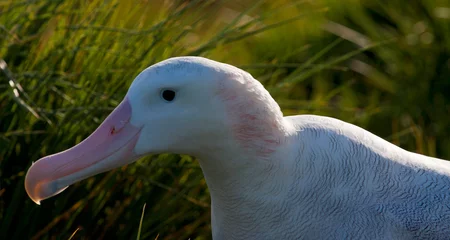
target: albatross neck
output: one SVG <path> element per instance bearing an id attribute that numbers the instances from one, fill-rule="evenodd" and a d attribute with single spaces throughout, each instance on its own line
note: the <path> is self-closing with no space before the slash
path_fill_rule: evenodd
<path id="1" fill-rule="evenodd" d="M 223 143 L 220 147 L 197 156 L 199 160 L 204 175 L 213 200 L 223 200 L 233 198 L 239 199 L 243 196 L 252 193 L 256 195 L 267 194 L 279 186 L 275 186 L 288 179 L 284 175 L 289 172 L 292 156 L 289 156 L 292 139 L 292 134 L 287 131 L 280 131 L 276 141 L 279 145 L 269 154 L 260 155 L 254 152 L 254 150 L 243 149 L 238 145 Z"/>

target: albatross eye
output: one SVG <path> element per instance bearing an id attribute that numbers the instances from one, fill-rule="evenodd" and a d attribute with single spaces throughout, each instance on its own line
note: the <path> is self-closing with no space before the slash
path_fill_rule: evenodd
<path id="1" fill-rule="evenodd" d="M 169 102 L 173 101 L 175 99 L 175 95 L 176 95 L 175 91 L 166 89 L 161 91 L 161 97 L 165 100 Z"/>

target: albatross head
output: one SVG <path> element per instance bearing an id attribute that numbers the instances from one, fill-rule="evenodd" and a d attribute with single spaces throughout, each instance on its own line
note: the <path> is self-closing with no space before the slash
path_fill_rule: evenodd
<path id="1" fill-rule="evenodd" d="M 89 137 L 77 145 L 65 151 L 42 158 L 32 165 L 26 174 L 25 187 L 31 199 L 38 204 L 43 200 L 59 193 L 72 184 L 99 173 L 130 163 L 147 154 L 164 153 L 188 154 L 199 157 L 230 152 L 267 158 L 277 149 L 283 129 L 283 121 L 282 114 L 277 104 L 259 82 L 246 72 L 229 65 L 198 57 L 179 57 L 169 59 L 149 67 L 137 76 L 122 102 Z"/>

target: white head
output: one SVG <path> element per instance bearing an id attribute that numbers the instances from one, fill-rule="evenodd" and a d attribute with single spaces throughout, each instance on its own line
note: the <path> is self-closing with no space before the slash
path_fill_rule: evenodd
<path id="1" fill-rule="evenodd" d="M 136 77 L 123 101 L 108 117 L 91 136 L 79 144 L 66 151 L 42 158 L 32 165 L 26 176 L 25 185 L 28 195 L 37 203 L 62 191 L 69 185 L 91 176 L 132 162 L 141 156 L 154 153 L 172 153 L 187 154 L 199 157 L 209 156 L 213 153 L 234 152 L 253 155 L 263 158 L 269 157 L 276 149 L 284 130 L 282 114 L 277 104 L 259 82 L 246 72 L 233 66 L 198 57 L 179 57 L 169 59 L 149 67 Z"/>

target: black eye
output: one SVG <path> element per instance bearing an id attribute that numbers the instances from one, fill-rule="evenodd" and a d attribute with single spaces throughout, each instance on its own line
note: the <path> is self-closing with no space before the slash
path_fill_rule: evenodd
<path id="1" fill-rule="evenodd" d="M 166 90 L 168 89 L 164 90 L 161 93 L 162 98 L 167 101 L 170 102 L 174 100 L 176 94 L 175 91 L 171 90 Z"/>

